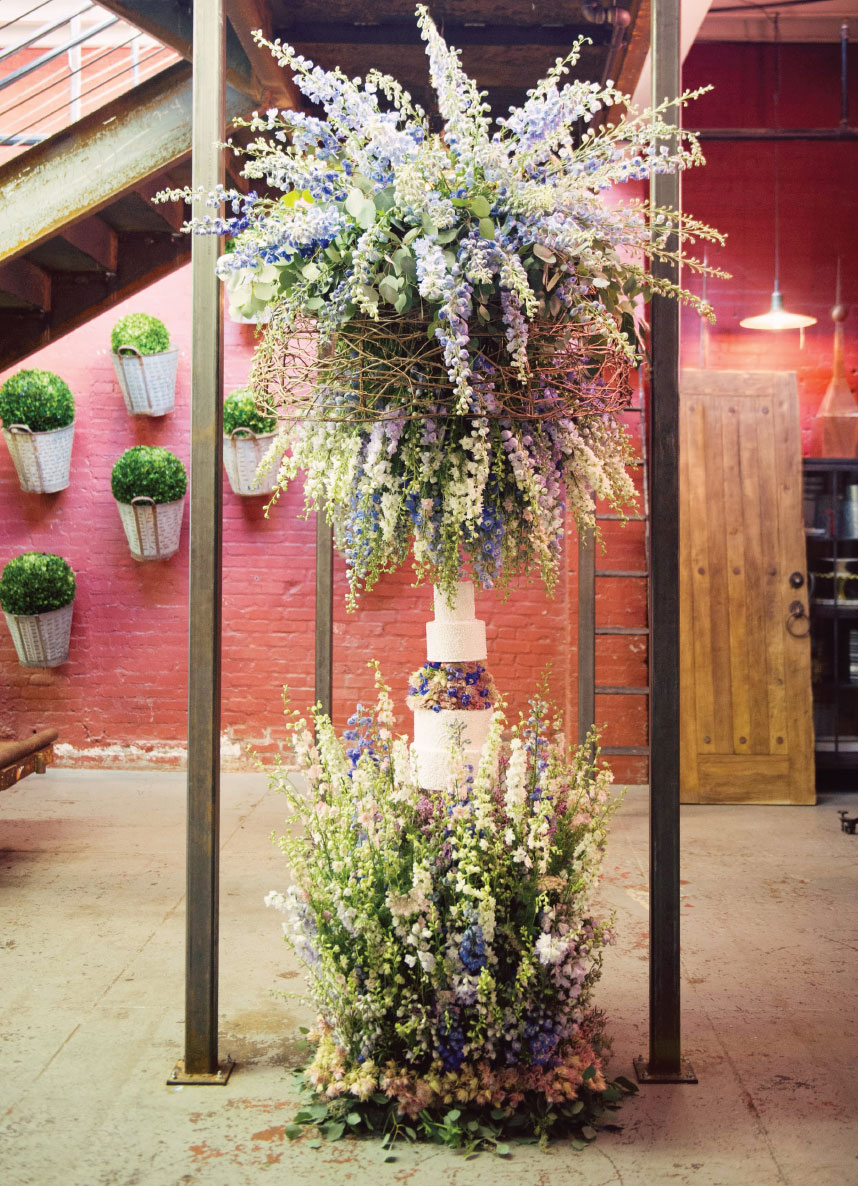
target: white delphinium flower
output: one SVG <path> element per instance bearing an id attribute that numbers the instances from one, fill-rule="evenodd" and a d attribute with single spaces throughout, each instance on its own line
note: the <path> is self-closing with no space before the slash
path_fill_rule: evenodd
<path id="1" fill-rule="evenodd" d="M 527 755 L 520 738 L 516 737 L 510 741 L 510 758 L 506 773 L 506 787 L 504 800 L 508 816 L 513 820 L 517 820 L 522 816 L 527 800 L 526 784 L 527 764 Z"/>

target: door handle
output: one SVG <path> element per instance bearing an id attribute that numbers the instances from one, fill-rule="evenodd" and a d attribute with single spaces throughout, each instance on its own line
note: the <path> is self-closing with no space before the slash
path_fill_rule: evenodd
<path id="1" fill-rule="evenodd" d="M 811 621 L 805 610 L 803 603 L 797 600 L 790 604 L 789 609 L 789 615 L 786 621 L 786 628 L 788 633 L 797 638 L 801 638 L 805 637 L 809 634 L 811 626 Z M 800 625 L 803 621 L 806 624 L 802 630 Z"/>

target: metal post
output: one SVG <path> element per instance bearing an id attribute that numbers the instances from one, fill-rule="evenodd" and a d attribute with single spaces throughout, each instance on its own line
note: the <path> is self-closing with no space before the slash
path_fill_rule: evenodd
<path id="1" fill-rule="evenodd" d="M 171 1075 L 170 1083 L 224 1084 L 233 1064 L 218 1067 L 218 906 L 220 774 L 221 607 L 222 370 L 223 366 L 221 291 L 214 272 L 220 244 L 215 236 L 194 236 L 192 248 L 192 351 L 190 570 L 186 972 L 185 1053 Z M 224 137 L 224 68 L 225 22 L 222 0 L 194 4 L 193 27 L 193 88 L 192 185 L 208 192 L 224 181 L 222 151 L 216 146 Z"/>
<path id="2" fill-rule="evenodd" d="M 679 305 L 672 298 L 654 296 L 651 308 L 652 385 L 650 404 L 651 483 L 650 694 L 650 1055 L 634 1061 L 641 1082 L 697 1082 L 691 1069 L 681 1056 L 680 1022 L 679 845 L 679 497 L 678 480 L 679 418 Z M 680 0 L 652 0 L 652 106 L 680 93 Z M 680 207 L 679 174 L 653 174 L 649 185 L 653 206 Z M 653 273 L 677 283 L 680 268 L 670 261 L 654 261 Z"/>
<path id="3" fill-rule="evenodd" d="M 324 508 L 320 507 L 316 516 L 316 583 L 315 606 L 315 701 L 321 704 L 322 711 L 330 717 L 332 713 L 333 610 L 333 532 L 325 517 Z"/>
<path id="4" fill-rule="evenodd" d="M 580 529 L 578 540 L 578 743 L 582 746 L 595 722 L 595 534 L 593 530 Z"/>

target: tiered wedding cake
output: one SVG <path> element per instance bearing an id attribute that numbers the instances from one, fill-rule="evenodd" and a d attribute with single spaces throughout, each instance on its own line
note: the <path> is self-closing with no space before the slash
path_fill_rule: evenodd
<path id="1" fill-rule="evenodd" d="M 486 623 L 475 619 L 474 586 L 469 582 L 459 582 L 452 606 L 436 586 L 434 593 L 434 620 L 426 623 L 427 661 L 425 666 L 412 676 L 408 703 L 414 710 L 414 741 L 412 749 L 420 787 L 430 790 L 446 788 L 450 765 L 451 725 L 461 725 L 464 761 L 476 770 L 493 715 L 494 686 L 483 664 L 486 657 Z"/>

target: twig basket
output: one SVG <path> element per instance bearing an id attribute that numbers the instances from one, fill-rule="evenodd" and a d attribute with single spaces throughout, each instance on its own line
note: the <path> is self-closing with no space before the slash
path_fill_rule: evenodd
<path id="1" fill-rule="evenodd" d="M 112 356 L 117 379 L 121 388 L 128 412 L 133 415 L 160 416 L 174 411 L 175 388 L 178 358 L 178 348 L 174 347 L 162 353 L 143 355 L 133 346 L 122 346 Z"/>
<path id="2" fill-rule="evenodd" d="M 257 477 L 258 468 L 276 434 L 256 434 L 248 428 L 238 427 L 228 436 L 224 435 L 224 464 L 231 487 L 234 493 L 241 496 L 254 496 L 271 494 L 275 486 L 278 467 L 276 463 L 265 473 Z"/>
<path id="3" fill-rule="evenodd" d="M 178 550 L 185 500 L 185 496 L 173 502 L 157 504 L 149 497 L 137 497 L 130 503 L 116 502 L 133 558 L 139 561 L 165 560 L 173 556 Z"/>
<path id="4" fill-rule="evenodd" d="M 14 642 L 20 665 L 28 667 L 56 667 L 66 662 L 68 658 L 70 633 L 74 601 L 66 606 L 37 615 L 17 615 L 5 612 L 5 618 Z"/>
<path id="5" fill-rule="evenodd" d="M 65 489 L 69 484 L 70 459 L 74 432 L 74 422 L 64 427 L 42 432 L 33 432 L 27 425 L 13 424 L 3 428 L 3 434 L 18 475 L 21 488 L 24 492 L 53 493 Z"/>

